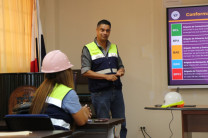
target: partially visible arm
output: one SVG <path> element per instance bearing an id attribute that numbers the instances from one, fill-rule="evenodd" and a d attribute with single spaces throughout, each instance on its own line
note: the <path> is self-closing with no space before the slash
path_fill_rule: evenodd
<path id="1" fill-rule="evenodd" d="M 121 69 L 119 68 L 124 68 L 124 65 L 123 65 L 121 57 L 118 55 L 118 68 Z"/>
<path id="2" fill-rule="evenodd" d="M 92 61 L 89 51 L 85 45 L 82 50 L 81 61 L 81 74 L 83 74 L 89 70 L 91 70 L 91 61 Z"/>
<path id="3" fill-rule="evenodd" d="M 124 75 L 125 73 L 125 69 L 123 68 L 121 68 L 117 71 L 116 76 L 120 76 L 120 77 Z"/>
<path id="4" fill-rule="evenodd" d="M 90 108 L 86 105 L 82 107 L 81 110 L 80 110 L 77 112 L 73 114 L 72 115 L 73 119 L 74 118 L 76 125 L 81 126 L 86 124 L 88 120 L 89 117 L 90 119 L 92 114 Z"/>
<path id="5" fill-rule="evenodd" d="M 116 76 L 120 76 L 120 77 L 124 75 L 125 73 L 124 65 L 123 65 L 120 55 L 119 57 L 119 52 L 118 54 L 118 68 L 119 68 L 116 74 Z M 117 49 L 118 49 L 118 48 L 117 47 Z"/>
<path id="6" fill-rule="evenodd" d="M 79 97 L 78 96 L 74 90 L 71 90 L 64 98 L 62 104 L 62 108 L 66 111 L 64 112 L 70 113 L 75 121 L 76 125 L 80 126 L 86 124 L 88 120 L 89 117 L 90 119 L 92 114 L 90 108 L 86 105 L 82 107 L 79 101 Z"/>

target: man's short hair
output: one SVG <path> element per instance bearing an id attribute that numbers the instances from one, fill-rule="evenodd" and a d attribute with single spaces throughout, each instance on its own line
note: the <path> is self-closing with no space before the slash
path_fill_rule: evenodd
<path id="1" fill-rule="evenodd" d="M 97 25 L 97 27 L 101 25 L 101 24 L 105 24 L 110 26 L 111 29 L 111 25 L 110 21 L 103 19 L 104 20 L 100 20 Z"/>

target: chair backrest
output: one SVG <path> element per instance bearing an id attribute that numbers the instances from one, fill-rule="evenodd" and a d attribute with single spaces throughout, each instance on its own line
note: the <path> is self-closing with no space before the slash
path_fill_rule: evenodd
<path id="1" fill-rule="evenodd" d="M 31 102 L 33 97 L 34 97 L 35 92 L 37 88 L 32 86 L 21 86 L 17 88 L 11 93 L 9 100 L 8 107 L 8 112 L 9 114 L 13 114 L 13 108 L 19 104 L 21 104 L 25 102 Z"/>
<path id="2" fill-rule="evenodd" d="M 48 130 L 54 130 L 54 128 L 50 119 L 48 115 L 44 114 L 13 114 L 11 115 L 6 115 L 4 118 L 6 122 L 8 129 L 12 131 L 22 131 L 26 130 L 31 131 Z"/>

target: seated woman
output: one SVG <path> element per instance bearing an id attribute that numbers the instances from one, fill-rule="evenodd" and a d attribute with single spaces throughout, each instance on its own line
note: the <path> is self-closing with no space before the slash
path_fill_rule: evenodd
<path id="1" fill-rule="evenodd" d="M 45 77 L 44 80 L 37 90 L 30 109 L 30 113 L 35 114 L 42 114 L 40 113 L 48 114 L 51 119 L 52 123 L 53 124 L 55 129 L 70 129 L 74 121 L 76 125 L 80 126 L 86 124 L 86 123 L 91 116 L 92 114 L 90 108 L 86 106 L 86 105 L 82 107 L 79 101 L 78 95 L 76 93 L 73 89 L 74 87 L 73 74 L 71 68 L 73 66 L 69 61 L 66 55 L 59 50 L 55 50 L 48 53 L 43 60 L 42 67 L 41 71 L 45 73 Z"/>

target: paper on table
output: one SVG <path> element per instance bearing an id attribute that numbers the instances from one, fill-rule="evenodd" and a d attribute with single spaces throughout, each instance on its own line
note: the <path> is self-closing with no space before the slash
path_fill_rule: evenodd
<path id="1" fill-rule="evenodd" d="M 15 136 L 28 135 L 33 132 L 29 131 L 19 131 L 17 132 L 0 132 L 0 136 Z"/>

